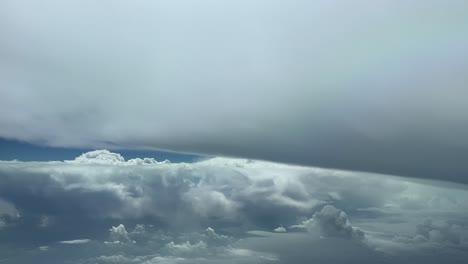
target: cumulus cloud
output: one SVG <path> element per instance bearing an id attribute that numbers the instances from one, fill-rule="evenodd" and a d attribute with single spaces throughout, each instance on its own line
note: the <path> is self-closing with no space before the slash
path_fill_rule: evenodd
<path id="1" fill-rule="evenodd" d="M 462 227 L 458 225 L 446 223 L 439 225 L 434 224 L 432 220 L 428 219 L 421 224 L 417 225 L 417 236 L 415 237 L 421 236 L 429 241 L 439 243 L 447 243 L 460 244 L 461 242 Z"/>
<path id="2" fill-rule="evenodd" d="M 206 243 L 202 241 L 192 244 L 188 241 L 185 242 L 180 244 L 177 244 L 173 242 L 171 242 L 166 245 L 167 250 L 172 254 L 185 256 L 187 255 L 191 256 L 200 255 L 205 255 L 207 247 Z"/>
<path id="3" fill-rule="evenodd" d="M 125 160 L 120 154 L 111 152 L 107 150 L 94 150 L 96 151 L 92 151 L 84 153 L 78 157 L 74 160 L 71 162 L 81 163 L 102 164 L 121 164 L 125 162 Z"/>
<path id="4" fill-rule="evenodd" d="M 106 151 L 100 151 L 81 155 L 91 161 L 102 154 L 107 158 L 98 158 L 98 162 L 32 162 L 6 161 L 0 162 L 0 197 L 3 211 L 0 241 L 10 254 L 6 257 L 9 263 L 33 263 L 37 260 L 54 264 L 66 255 L 70 263 L 153 263 L 164 262 L 197 263 L 320 262 L 330 258 L 336 263 L 370 260 L 378 263 L 387 258 L 400 261 L 406 257 L 415 263 L 434 254 L 435 249 L 448 254 L 436 260 L 452 260 L 465 255 L 468 211 L 466 186 L 454 184 L 441 185 L 426 181 L 420 182 L 396 177 L 281 164 L 263 161 L 227 158 L 213 158 L 192 163 L 132 164 L 120 159 L 119 154 Z M 432 222 L 419 223 L 424 218 L 431 218 Z M 336 249 L 343 253 L 342 259 L 336 256 Z M 49 219 L 45 228 L 40 225 Z M 81 242 L 80 246 L 69 246 Z M 39 250 L 43 246 L 49 250 Z"/>
<path id="5" fill-rule="evenodd" d="M 314 213 L 312 218 L 308 220 L 303 223 L 305 228 L 309 230 L 313 230 L 316 228 L 318 228 L 321 235 L 325 237 L 339 237 L 343 238 L 361 240 L 365 238 L 364 232 L 359 229 L 352 226 L 351 225 L 345 212 L 330 205 L 326 205 L 319 211 Z"/>
<path id="6" fill-rule="evenodd" d="M 8 223 L 20 216 L 19 215 L 17 210 L 13 204 L 4 200 L 0 198 L 0 230 L 8 225 Z"/>
<path id="7" fill-rule="evenodd" d="M 384 3 L 362 0 L 353 3 L 303 0 L 278 4 L 267 0 L 218 2 L 214 1 L 169 1 L 142 1 L 130 4 L 126 1 L 102 1 L 91 5 L 76 1 L 64 3 L 48 0 L 38 3 L 31 1 L 3 0 L 0 5 L 0 34 L 4 40 L 0 45 L 0 137 L 53 146 L 157 149 L 242 157 L 335 168 L 358 170 L 466 182 L 468 143 L 465 136 L 468 131 L 466 75 L 468 56 L 468 19 L 464 11 L 468 8 L 466 1 L 388 1 Z M 106 162 L 120 162 L 120 156 L 107 156 Z"/>
<path id="8" fill-rule="evenodd" d="M 282 226 L 276 228 L 275 227 L 274 232 L 277 232 L 282 233 L 287 232 L 285 228 Z"/>
<path id="9" fill-rule="evenodd" d="M 124 225 L 123 224 L 119 224 L 119 225 L 115 227 L 113 225 L 111 229 L 109 229 L 110 233 L 110 237 L 111 241 L 118 243 L 126 243 L 131 242 L 131 241 L 126 230 Z"/>
<path id="10" fill-rule="evenodd" d="M 92 164 L 96 164 L 119 165 L 135 165 L 156 164 L 166 164 L 171 162 L 166 160 L 159 162 L 152 158 L 146 158 L 140 159 L 142 158 L 129 159 L 127 162 L 122 155 L 104 149 L 102 150 L 97 150 L 84 153 L 78 157 L 73 160 L 65 161 L 71 163 Z"/>

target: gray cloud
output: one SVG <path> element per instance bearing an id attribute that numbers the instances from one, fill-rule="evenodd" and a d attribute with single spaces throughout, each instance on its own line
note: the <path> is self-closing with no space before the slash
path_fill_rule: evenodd
<path id="1" fill-rule="evenodd" d="M 318 212 L 314 213 L 312 218 L 304 222 L 304 226 L 308 229 L 318 228 L 321 235 L 327 237 L 341 237 L 343 238 L 360 240 L 364 239 L 365 235 L 361 230 L 352 226 L 348 220 L 346 213 L 343 211 L 338 209 L 331 205 L 326 205 Z"/>
<path id="2" fill-rule="evenodd" d="M 115 227 L 113 225 L 111 229 L 109 229 L 110 233 L 110 237 L 111 241 L 118 243 L 127 243 L 131 242 L 131 241 L 126 230 L 124 225 L 122 224 L 119 225 Z"/>
<path id="3" fill-rule="evenodd" d="M 431 220 L 427 220 L 421 224 L 417 226 L 417 234 L 421 236 L 430 241 L 440 243 L 446 242 L 456 244 L 461 244 L 461 237 L 462 231 L 460 226 L 453 224 L 445 223 L 442 225 L 434 225 Z"/>
<path id="4" fill-rule="evenodd" d="M 130 4 L 126 1 L 90 3 L 79 1 L 58 2 L 49 0 L 40 2 L 10 0 L 0 3 L 0 33 L 4 41 L 0 44 L 0 137 L 53 146 L 157 149 L 253 158 L 309 165 L 466 182 L 468 142 L 465 136 L 468 132 L 466 74 L 468 70 L 468 22 L 466 1 L 410 1 L 377 2 L 368 0 L 331 2 L 327 1 L 197 1 L 188 3 L 184 1 L 142 1 Z"/>

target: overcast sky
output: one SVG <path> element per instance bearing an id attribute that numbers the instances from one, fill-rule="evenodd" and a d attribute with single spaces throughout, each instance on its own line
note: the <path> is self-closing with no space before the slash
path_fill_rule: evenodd
<path id="1" fill-rule="evenodd" d="M 468 110 L 466 85 L 468 76 L 468 1 L 321 1 L 39 1 L 8 0 L 0 2 L 0 137 L 59 147 L 129 149 L 159 149 L 206 154 L 255 158 L 282 162 L 466 182 L 468 147 Z"/>

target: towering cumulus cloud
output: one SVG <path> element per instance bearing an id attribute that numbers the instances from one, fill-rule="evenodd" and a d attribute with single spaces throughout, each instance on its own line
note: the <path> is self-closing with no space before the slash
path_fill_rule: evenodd
<path id="1" fill-rule="evenodd" d="M 119 154 L 104 150 L 85 153 L 71 161 L 34 162 L 0 161 L 0 260 L 11 264 L 48 263 L 94 264 L 111 263 L 147 264 L 158 263 L 385 263 L 462 263 L 468 256 L 467 186 L 452 184 L 439 185 L 389 176 L 289 165 L 253 160 L 225 158 L 213 158 L 190 163 L 161 162 L 147 158 L 126 160 Z"/>
<path id="2" fill-rule="evenodd" d="M 461 0 L 446 1 L 436 0 L 390 1 L 358 0 L 354 1 L 302 0 L 289 1 L 269 0 L 124 1 L 120 0 L 83 1 L 79 0 L 59 1 L 1 0 L 0 8 L 0 137 L 58 147 L 154 149 L 267 160 L 306 165 L 455 181 L 467 183 L 468 129 L 467 78 L 468 74 L 468 2 Z"/>
<path id="3" fill-rule="evenodd" d="M 347 218 L 346 213 L 338 209 L 331 205 L 326 205 L 318 212 L 314 213 L 313 218 L 305 222 L 307 228 L 312 230 L 315 226 L 319 228 L 320 232 L 323 236 L 332 237 L 342 237 L 352 239 L 356 239 L 360 240 L 364 238 L 364 233 L 357 228 L 352 227 Z"/>

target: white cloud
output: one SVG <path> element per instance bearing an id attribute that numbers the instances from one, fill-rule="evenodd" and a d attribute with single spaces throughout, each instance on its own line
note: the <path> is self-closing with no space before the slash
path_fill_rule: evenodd
<path id="1" fill-rule="evenodd" d="M 464 11 L 468 8 L 466 1 L 388 1 L 384 3 L 367 0 L 330 2 L 325 0 L 311 1 L 306 0 L 275 4 L 267 0 L 218 2 L 142 1 L 130 4 L 126 1 L 101 1 L 90 6 L 77 1 L 62 3 L 46 0 L 39 4 L 33 1 L 3 0 L 0 5 L 1 15 L 0 34 L 4 40 L 0 45 L 0 137 L 56 146 L 158 149 L 243 157 L 336 168 L 370 171 L 465 182 L 468 125 L 466 77 L 468 56 L 468 19 Z M 117 156 L 104 162 L 120 162 Z"/>
<path id="2" fill-rule="evenodd" d="M 185 242 L 180 244 L 177 244 L 173 242 L 168 243 L 166 246 L 167 250 L 171 253 L 170 254 L 180 255 L 184 256 L 185 255 L 196 255 L 200 254 L 204 255 L 206 250 L 207 250 L 207 246 L 205 242 L 202 241 L 192 244 L 188 241 Z"/>
<path id="3" fill-rule="evenodd" d="M 426 258 L 438 250 L 454 256 L 462 256 L 467 242 L 467 189 L 461 185 L 411 181 L 404 178 L 289 165 L 240 159 L 215 158 L 192 163 L 142 164 L 123 166 L 124 161 L 97 164 L 85 162 L 0 162 L 0 198 L 10 215 L 18 213 L 18 217 L 2 216 L 3 227 L 0 231 L 0 241 L 7 246 L 30 243 L 31 236 L 37 239 L 31 249 L 39 251 L 38 245 L 48 246 L 49 250 L 40 254 L 40 260 L 62 254 L 69 256 L 71 263 L 109 263 L 113 259 L 122 259 L 122 263 L 157 263 L 163 259 L 184 263 L 253 263 L 275 261 L 281 263 L 292 263 L 308 260 L 336 259 L 336 263 L 343 263 L 336 254 L 337 249 L 354 261 L 365 259 L 379 263 L 381 254 L 395 260 L 402 260 L 400 256 Z M 75 237 L 85 237 L 90 240 L 80 246 L 80 252 L 75 247 L 62 245 L 56 241 L 75 243 L 81 240 L 66 240 Z M 9 263 L 29 263 L 15 252 L 16 259 L 9 258 Z M 38 226 L 45 217 L 54 221 L 46 229 Z M 418 226 L 424 217 L 434 220 Z M 120 155 L 105 152 L 113 158 Z M 288 228 L 279 229 L 278 223 Z M 305 228 L 313 233 L 306 233 Z"/>
<path id="4" fill-rule="evenodd" d="M 123 224 L 119 224 L 119 225 L 114 227 L 113 225 L 111 229 L 109 229 L 110 233 L 110 237 L 111 241 L 119 243 L 126 243 L 131 242 L 131 241 L 126 230 L 124 225 Z"/>
<path id="5" fill-rule="evenodd" d="M 58 243 L 65 244 L 83 244 L 88 243 L 92 240 L 88 239 L 77 239 L 75 240 L 69 240 L 61 241 Z"/>
<path id="6" fill-rule="evenodd" d="M 125 162 L 125 160 L 120 154 L 111 152 L 107 150 L 94 150 L 96 151 L 92 151 L 84 153 L 71 162 L 81 163 L 102 164 L 120 164 Z"/>
<path id="7" fill-rule="evenodd" d="M 222 246 L 230 244 L 233 242 L 233 238 L 228 236 L 216 233 L 214 229 L 210 227 L 208 227 L 205 231 L 202 237 L 203 240 L 209 245 L 220 245 Z"/>
<path id="8" fill-rule="evenodd" d="M 288 231 L 282 226 L 276 228 L 275 227 L 274 232 L 284 233 Z"/>
<path id="9" fill-rule="evenodd" d="M 159 162 L 152 158 L 145 158 L 141 159 L 141 158 L 130 159 L 126 162 L 123 156 L 117 153 L 112 152 L 102 149 L 104 150 L 97 150 L 84 153 L 78 157 L 73 160 L 65 161 L 70 163 L 91 164 L 114 165 L 140 165 L 163 164 L 167 164 L 171 161 L 166 160 Z"/>

